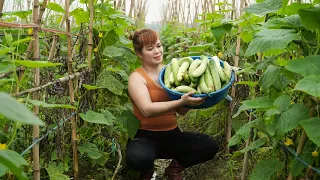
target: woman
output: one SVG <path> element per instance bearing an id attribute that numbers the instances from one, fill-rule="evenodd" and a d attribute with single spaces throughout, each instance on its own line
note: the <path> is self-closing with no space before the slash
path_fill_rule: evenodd
<path id="1" fill-rule="evenodd" d="M 163 53 L 163 48 L 156 31 L 149 29 L 141 29 L 136 31 L 130 38 L 132 39 L 135 52 L 142 62 L 142 66 L 138 68 L 129 76 L 128 85 L 128 90 L 132 103 L 135 116 L 140 120 L 140 127 L 136 135 L 134 140 L 129 140 L 126 152 L 126 159 L 128 166 L 135 170 L 141 171 L 140 179 L 151 180 L 153 173 L 154 160 L 158 158 L 163 159 L 173 159 L 165 171 L 166 176 L 171 180 L 181 180 L 181 171 L 190 166 L 204 162 L 213 158 L 218 151 L 218 143 L 212 139 L 208 135 L 197 133 L 185 132 L 181 132 L 177 125 L 177 121 L 176 112 L 183 115 L 189 110 L 182 106 L 196 106 L 202 103 L 205 99 L 192 97 L 193 92 L 184 94 L 179 100 L 170 100 L 164 89 L 158 83 L 158 74 L 163 67 L 162 63 Z"/>

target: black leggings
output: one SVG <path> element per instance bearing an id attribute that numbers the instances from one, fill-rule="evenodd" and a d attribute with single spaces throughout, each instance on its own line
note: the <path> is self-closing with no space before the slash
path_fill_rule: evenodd
<path id="1" fill-rule="evenodd" d="M 127 145 L 126 154 L 126 161 L 129 167 L 135 170 L 140 171 L 147 171 L 153 168 L 155 158 L 156 159 L 175 159 L 182 167 L 186 168 L 196 164 L 204 162 L 209 160 L 213 158 L 219 149 L 218 143 L 209 136 L 201 133 L 182 132 L 178 127 L 174 129 L 169 131 L 158 131 L 138 130 L 134 140 L 129 140 Z"/>

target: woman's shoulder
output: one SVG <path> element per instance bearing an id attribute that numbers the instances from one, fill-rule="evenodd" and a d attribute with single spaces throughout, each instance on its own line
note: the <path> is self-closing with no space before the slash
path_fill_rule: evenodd
<path id="1" fill-rule="evenodd" d="M 128 81 L 135 81 L 133 82 L 140 81 L 145 81 L 145 80 L 141 74 L 140 74 L 138 69 L 140 68 L 138 68 L 130 74 L 129 77 Z"/>

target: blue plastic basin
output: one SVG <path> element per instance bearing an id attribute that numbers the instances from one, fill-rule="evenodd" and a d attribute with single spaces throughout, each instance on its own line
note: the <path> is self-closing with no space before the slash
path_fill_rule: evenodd
<path id="1" fill-rule="evenodd" d="M 208 94 L 193 94 L 192 97 L 200 97 L 207 98 L 201 105 L 197 106 L 187 106 L 185 107 L 196 109 L 211 107 L 218 103 L 227 97 L 228 93 L 228 91 L 234 81 L 234 73 L 232 70 L 231 78 L 228 84 L 221 89 L 217 91 L 212 92 Z M 162 87 L 164 88 L 168 95 L 171 100 L 177 100 L 181 98 L 181 97 L 184 93 L 177 92 L 170 89 L 164 85 L 164 77 L 166 66 L 160 71 L 159 77 L 158 79 L 161 86 Z M 200 56 L 190 56 L 193 60 L 198 59 L 200 59 Z M 223 61 L 220 60 L 220 64 L 223 68 Z M 211 59 L 211 57 L 208 58 Z"/>

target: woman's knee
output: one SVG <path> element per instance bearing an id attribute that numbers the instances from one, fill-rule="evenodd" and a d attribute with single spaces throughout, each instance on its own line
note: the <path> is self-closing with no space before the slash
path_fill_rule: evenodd
<path id="1" fill-rule="evenodd" d="M 156 155 L 154 146 L 150 142 L 142 140 L 143 141 L 139 140 L 137 141 L 133 139 L 127 147 L 126 154 L 126 161 L 129 167 L 135 170 L 140 171 L 145 171 L 150 170 L 153 166 L 154 161 L 156 157 L 155 155 L 155 153 Z"/>

